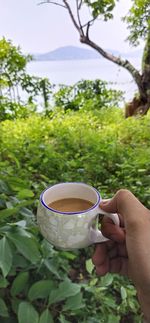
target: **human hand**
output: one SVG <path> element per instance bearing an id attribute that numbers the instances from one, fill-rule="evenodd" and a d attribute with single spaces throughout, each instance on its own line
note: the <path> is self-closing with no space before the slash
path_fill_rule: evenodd
<path id="1" fill-rule="evenodd" d="M 111 200 L 101 203 L 100 206 L 104 211 L 112 213 L 118 213 L 120 218 L 120 227 L 115 225 L 110 218 L 104 217 L 101 228 L 103 235 L 110 239 L 109 241 L 97 245 L 92 259 L 95 266 L 97 274 L 101 276 L 106 274 L 107 272 L 116 273 L 123 275 L 126 275 L 131 278 L 137 290 L 139 301 L 147 321 L 150 322 L 150 211 L 142 205 L 130 191 L 124 190 L 119 190 Z"/>

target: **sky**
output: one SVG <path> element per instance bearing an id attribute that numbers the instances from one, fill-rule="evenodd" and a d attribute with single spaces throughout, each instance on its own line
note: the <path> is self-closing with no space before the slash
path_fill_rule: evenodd
<path id="1" fill-rule="evenodd" d="M 19 45 L 24 53 L 46 53 L 59 47 L 71 45 L 87 48 L 80 43 L 78 33 L 72 23 L 66 9 L 60 7 L 52 4 L 46 4 L 38 5 L 41 0 L 0 0 L 0 38 L 4 37 L 8 39 L 12 40 L 13 44 L 17 46 Z M 120 0 L 115 10 L 115 18 L 111 21 L 106 23 L 99 21 L 97 21 L 91 32 L 91 39 L 96 42 L 101 46 L 107 49 L 115 49 L 122 52 L 127 52 L 133 50 L 125 40 L 129 32 L 127 29 L 126 24 L 120 21 L 120 17 L 126 15 L 131 5 L 131 0 Z M 87 12 L 84 12 L 84 19 L 86 19 Z M 73 3 L 76 0 L 69 0 Z"/>

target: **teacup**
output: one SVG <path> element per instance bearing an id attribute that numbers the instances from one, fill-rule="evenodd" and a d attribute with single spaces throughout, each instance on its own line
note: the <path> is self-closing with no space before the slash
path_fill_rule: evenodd
<path id="1" fill-rule="evenodd" d="M 40 201 L 37 212 L 37 220 L 40 230 L 42 234 L 51 244 L 60 249 L 66 250 L 70 250 L 84 248 L 89 246 L 95 243 L 99 243 L 109 240 L 103 236 L 101 231 L 98 228 L 99 214 L 105 215 L 112 219 L 113 222 L 117 225 L 119 225 L 119 218 L 117 214 L 107 213 L 101 209 L 99 205 L 102 200 L 100 193 L 93 187 L 84 183 L 74 182 L 68 182 L 66 183 L 60 183 L 50 187 L 43 191 L 40 197 Z M 67 206 L 65 205 L 66 209 L 61 210 L 61 205 L 59 205 L 59 209 L 53 208 L 56 204 L 56 206 L 61 203 L 56 203 L 56 201 L 65 200 L 65 201 L 69 199 L 74 201 L 71 207 L 71 211 L 67 211 Z M 81 199 L 90 203 L 86 205 L 89 207 L 85 209 L 86 204 L 81 205 L 81 210 L 80 207 L 76 201 Z"/>

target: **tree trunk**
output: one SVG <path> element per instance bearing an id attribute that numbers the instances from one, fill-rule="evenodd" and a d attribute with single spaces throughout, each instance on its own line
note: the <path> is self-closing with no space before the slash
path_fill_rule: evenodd
<path id="1" fill-rule="evenodd" d="M 139 91 L 139 96 L 138 98 L 134 97 L 134 98 L 126 107 L 126 115 L 124 116 L 128 117 L 137 114 L 145 115 L 148 111 L 150 107 L 150 31 L 149 29 L 148 35 L 145 46 L 143 54 L 142 65 L 141 85 L 142 92 Z"/>

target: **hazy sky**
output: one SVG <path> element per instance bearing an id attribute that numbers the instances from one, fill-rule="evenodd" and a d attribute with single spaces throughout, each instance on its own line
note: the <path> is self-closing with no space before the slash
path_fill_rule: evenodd
<path id="1" fill-rule="evenodd" d="M 67 10 L 51 4 L 37 5 L 41 0 L 0 0 L 0 39 L 3 35 L 7 39 L 11 39 L 15 45 L 20 45 L 23 52 L 36 53 L 42 53 L 50 51 L 61 46 L 72 45 L 86 47 L 80 43 L 78 34 L 71 22 Z M 116 49 L 122 51 L 130 51 L 129 46 L 125 39 L 128 35 L 128 31 L 125 23 L 120 22 L 120 16 L 126 15 L 131 4 L 131 0 L 120 0 L 115 10 L 115 18 L 112 22 L 103 23 L 98 21 L 92 29 L 91 39 L 95 41 L 100 45 L 110 49 Z M 74 0 L 70 0 L 72 3 Z"/>

